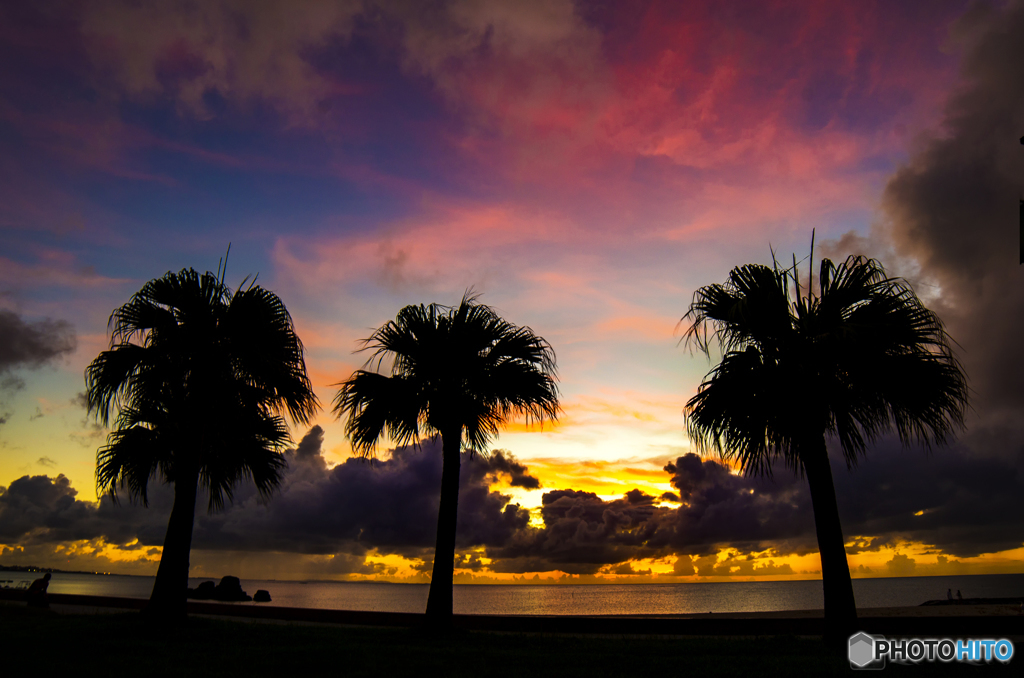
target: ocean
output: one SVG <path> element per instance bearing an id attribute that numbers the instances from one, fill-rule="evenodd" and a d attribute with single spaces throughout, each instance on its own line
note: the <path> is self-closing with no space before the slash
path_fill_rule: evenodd
<path id="1" fill-rule="evenodd" d="M 539 615 L 608 614 L 612 615 L 717 613 L 820 609 L 824 607 L 821 580 L 799 581 L 655 584 L 559 585 L 455 585 L 454 590 L 454 612 L 466 614 Z M 235 603 L 241 605 L 270 605 L 291 607 L 398 612 L 423 612 L 427 601 L 428 585 L 357 582 L 242 580 L 242 588 L 251 596 L 258 588 L 270 591 L 272 603 Z M 947 589 L 960 590 L 965 598 L 985 598 L 1024 596 L 1024 574 L 858 579 L 852 580 L 858 608 L 916 606 L 929 600 L 945 599 Z M 53 593 L 149 598 L 154 577 L 54 573 L 48 590 Z M 32 580 L 40 575 L 20 572 L 0 572 L 0 580 Z M 191 579 L 190 586 L 194 587 L 206 579 Z"/>

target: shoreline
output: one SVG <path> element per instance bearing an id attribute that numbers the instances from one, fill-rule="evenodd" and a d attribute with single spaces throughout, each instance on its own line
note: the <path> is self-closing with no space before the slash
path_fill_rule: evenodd
<path id="1" fill-rule="evenodd" d="M 299 674 L 337 674 L 354 677 L 442 675 L 448 678 L 479 678 L 481 671 L 494 678 L 590 676 L 630 676 L 639 669 L 659 675 L 684 672 L 707 677 L 759 674 L 815 677 L 848 675 L 850 663 L 815 637 L 768 635 L 700 635 L 678 636 L 603 628 L 600 633 L 572 633 L 575 629 L 457 630 L 443 633 L 423 624 L 422 615 L 412 615 L 422 623 L 412 628 L 282 621 L 272 622 L 192 614 L 183 624 L 151 624 L 137 613 L 105 614 L 58 614 L 59 610 L 30 608 L 23 603 L 0 603 L 0 624 L 10 651 L 5 658 L 5 667 L 11 675 L 63 674 L 109 676 L 139 668 L 154 678 L 189 676 L 243 676 L 250 678 Z"/>
<path id="2" fill-rule="evenodd" d="M 462 630 L 589 635 L 754 636 L 794 635 L 801 636 L 821 636 L 823 610 L 792 610 L 788 611 L 656 615 L 454 615 L 454 625 Z M 858 609 L 859 625 L 870 632 L 891 635 L 953 635 L 1024 636 L 1024 615 L 1020 614 L 1020 598 L 1012 598 L 977 604 L 928 604 L 912 607 L 866 608 Z M 426 618 L 420 613 L 379 612 L 234 604 L 189 600 L 188 614 L 237 621 L 372 627 L 407 628 L 421 626 Z M 146 607 L 146 599 L 49 593 L 50 610 L 63 614 L 99 614 L 137 611 Z M 0 590 L 0 604 L 23 605 L 26 597 L 22 591 Z"/>

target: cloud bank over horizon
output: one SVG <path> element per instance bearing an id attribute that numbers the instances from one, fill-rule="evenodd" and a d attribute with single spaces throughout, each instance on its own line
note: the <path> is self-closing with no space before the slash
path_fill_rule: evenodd
<path id="1" fill-rule="evenodd" d="M 673 575 L 737 576 L 796 573 L 786 564 L 759 573 L 753 566 L 732 571 L 718 562 L 718 554 L 728 550 L 736 563 L 767 552 L 776 558 L 816 552 L 813 514 L 805 481 L 787 470 L 770 479 L 739 476 L 719 462 L 687 453 L 664 468 L 674 491 L 657 497 L 635 488 L 617 499 L 605 499 L 592 492 L 570 489 L 544 489 L 538 521 L 531 522 L 530 512 L 496 488 L 510 486 L 535 488 L 539 481 L 509 452 L 495 449 L 489 456 L 463 454 L 457 544 L 461 568 L 480 574 L 522 574 L 560 572 L 572 575 L 639 574 L 631 568 L 634 561 L 677 559 Z M 332 575 L 388 575 L 388 568 L 373 559 L 393 554 L 418 563 L 421 573 L 429 572 L 434 545 L 441 472 L 440 442 L 394 448 L 381 460 L 350 459 L 330 469 L 322 456 L 324 431 L 314 426 L 296 448 L 285 453 L 288 464 L 281 486 L 269 502 L 263 502 L 252 486 L 238 487 L 234 502 L 221 511 L 206 514 L 204 496 L 199 497 L 193 541 L 194 561 L 203 562 L 203 552 L 268 553 L 330 557 Z M 850 554 L 906 543 L 921 543 L 953 559 L 1013 549 L 1024 539 L 1024 531 L 1007 500 L 1024 491 L 1024 479 L 993 459 L 973 460 L 966 454 L 948 453 L 924 465 L 892 440 L 892 449 L 863 463 L 855 474 L 837 468 L 836 483 L 846 535 L 871 535 L 849 547 Z M 161 545 L 173 497 L 171 486 L 152 481 L 149 508 L 103 496 L 97 504 L 79 500 L 68 478 L 26 475 L 0 490 L 0 544 L 19 545 L 33 555 L 76 541 L 105 543 L 129 559 Z M 5 561 L 17 553 L 8 547 L 0 555 Z"/>

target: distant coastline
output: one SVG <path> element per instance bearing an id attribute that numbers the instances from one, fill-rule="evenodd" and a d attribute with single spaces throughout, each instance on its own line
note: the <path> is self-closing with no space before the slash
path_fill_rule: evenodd
<path id="1" fill-rule="evenodd" d="M 0 573 L 37 573 L 43 575 L 47 573 L 58 575 L 103 575 L 107 577 L 136 577 L 153 579 L 157 575 L 126 575 L 119 573 L 101 573 L 84 569 L 61 569 L 57 567 L 38 567 L 34 565 L 8 565 L 0 564 Z M 286 582 L 290 584 L 404 584 L 412 584 L 416 586 L 426 586 L 427 582 L 393 582 L 366 580 L 303 579 L 261 579 L 254 577 L 240 578 L 240 579 L 264 582 Z M 212 575 L 194 576 L 189 574 L 188 579 L 216 580 L 221 578 Z"/>
<path id="2" fill-rule="evenodd" d="M 51 568 L 32 566 L 7 566 L 0 564 L 0 572 L 46 573 L 80 574 L 93 575 L 124 576 L 141 576 L 139 575 L 133 575 L 110 572 L 70 570 L 65 570 L 57 568 Z"/>

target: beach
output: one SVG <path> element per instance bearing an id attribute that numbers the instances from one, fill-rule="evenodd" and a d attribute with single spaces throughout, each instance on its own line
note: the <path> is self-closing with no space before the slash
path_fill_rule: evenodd
<path id="1" fill-rule="evenodd" d="M 188 621 L 172 628 L 151 625 L 137 614 L 146 601 L 54 594 L 49 609 L 30 608 L 6 592 L 0 598 L 0 637 L 4 638 L 5 668 L 13 675 L 72 673 L 87 676 L 142 671 L 148 676 L 275 676 L 327 671 L 348 676 L 412 675 L 477 676 L 615 676 L 646 672 L 686 672 L 710 677 L 757 673 L 794 676 L 840 676 L 850 671 L 848 659 L 824 647 L 820 611 L 651 616 L 640 615 L 518 617 L 493 615 L 456 615 L 454 632 L 440 635 L 423 628 L 424 615 L 247 606 L 191 601 Z M 1013 614 L 1008 604 L 861 609 L 863 629 L 874 634 L 965 638 L 974 637 L 1010 638 L 1017 645 L 1024 639 L 1024 617 Z M 977 666 L 953 663 L 928 665 L 928 670 L 946 675 L 977 671 Z"/>
<path id="2" fill-rule="evenodd" d="M 487 631 L 593 634 L 692 635 L 792 635 L 813 636 L 821 634 L 824 610 L 785 610 L 781 611 L 690 614 L 566 615 L 511 615 L 455 614 L 455 626 L 466 630 Z M 1024 616 L 1021 612 L 1021 597 L 978 601 L 935 601 L 915 606 L 860 608 L 858 616 L 862 629 L 872 633 L 903 634 L 961 634 L 1024 637 Z M 416 627 L 422 623 L 424 615 L 415 613 L 244 605 L 191 600 L 188 604 L 190 614 L 224 619 L 292 623 L 403 628 Z M 142 610 L 146 603 L 144 599 L 66 594 L 49 594 L 50 609 L 57 614 L 80 615 L 124 612 Z M 24 605 L 24 592 L 0 589 L 0 604 Z"/>

